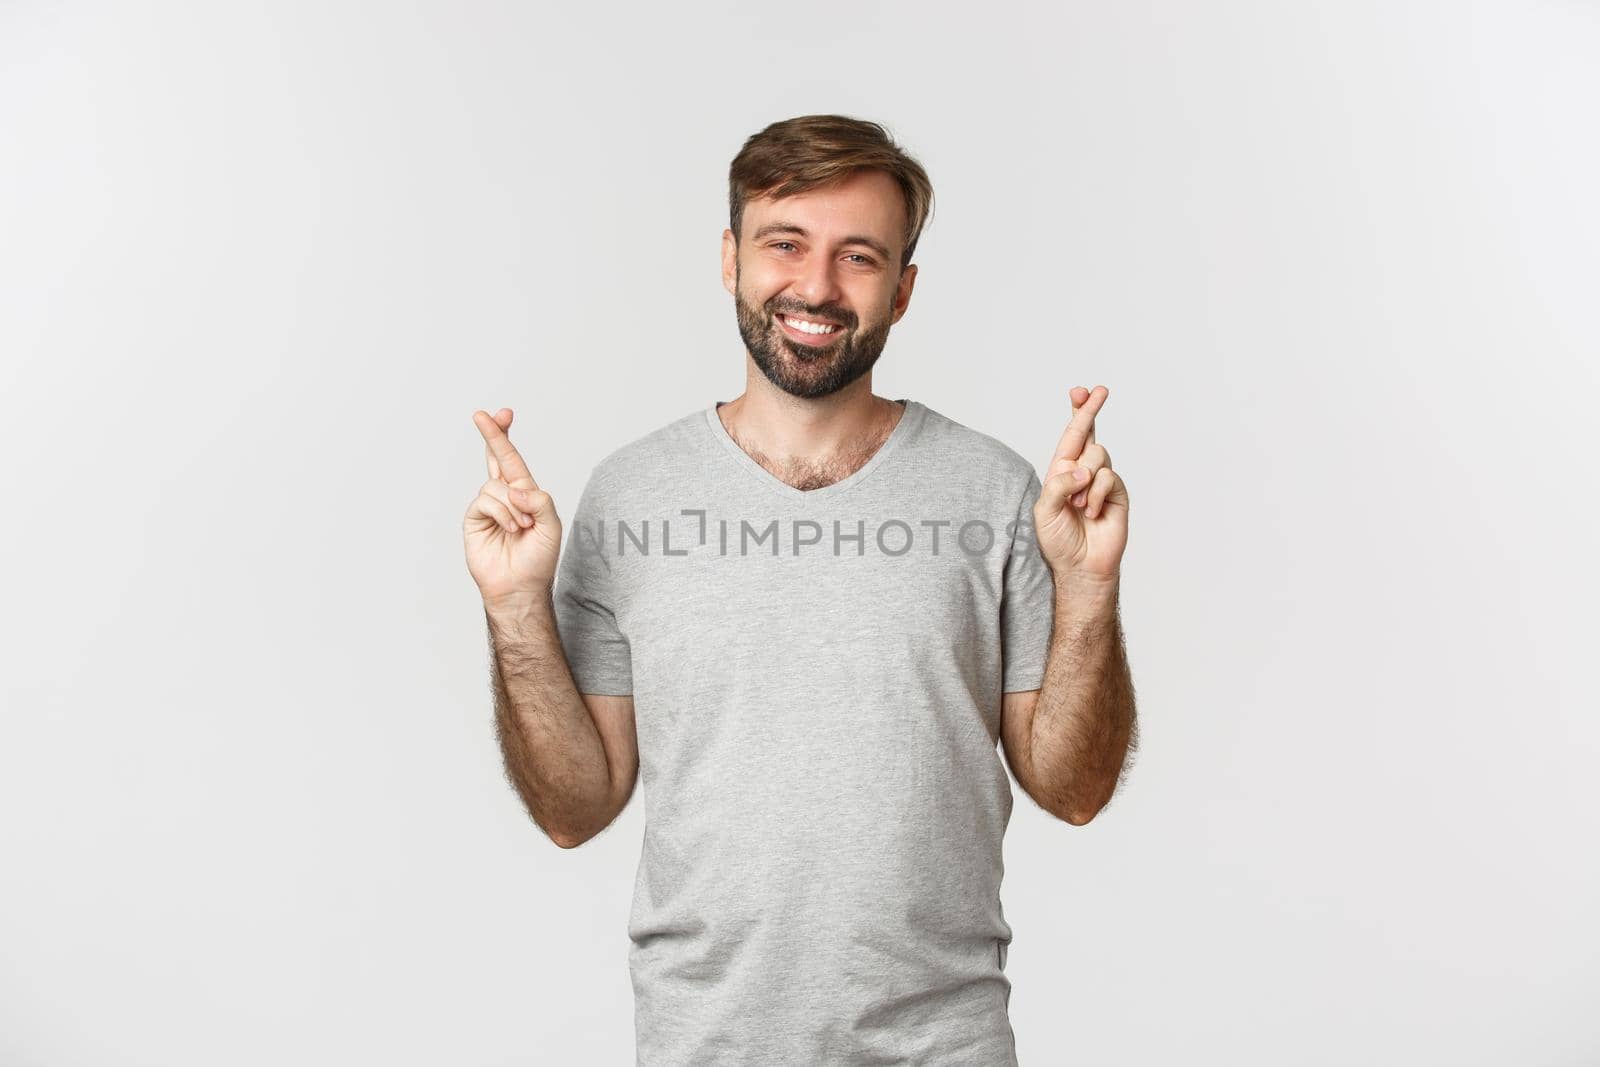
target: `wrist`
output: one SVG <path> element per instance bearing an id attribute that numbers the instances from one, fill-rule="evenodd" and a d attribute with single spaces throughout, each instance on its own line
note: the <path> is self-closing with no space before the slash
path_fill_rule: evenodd
<path id="1" fill-rule="evenodd" d="M 1120 575 L 1102 576 L 1070 574 L 1056 574 L 1054 581 L 1056 610 L 1082 614 L 1101 614 L 1114 609 L 1119 595 Z"/>
<path id="2" fill-rule="evenodd" d="M 550 586 L 533 590 L 520 590 L 516 592 L 483 597 L 484 610 L 492 621 L 514 621 L 535 617 L 542 617 L 553 614 L 553 598 Z"/>

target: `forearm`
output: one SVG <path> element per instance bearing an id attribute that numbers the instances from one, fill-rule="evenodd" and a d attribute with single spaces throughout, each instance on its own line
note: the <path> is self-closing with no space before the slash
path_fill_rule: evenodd
<path id="1" fill-rule="evenodd" d="M 1034 790 L 1042 806 L 1075 825 L 1089 821 L 1111 799 L 1130 748 L 1136 743 L 1135 696 L 1120 624 L 1117 582 L 1107 586 L 1076 586 L 1057 580 L 1053 632 L 1043 680 L 1032 720 L 1029 750 Z"/>
<path id="2" fill-rule="evenodd" d="M 608 762 L 599 732 L 575 684 L 559 636 L 549 592 L 516 605 L 486 605 L 493 669 L 497 729 L 507 774 L 533 818 L 557 844 L 568 848 L 589 838 L 609 821 L 612 790 Z"/>

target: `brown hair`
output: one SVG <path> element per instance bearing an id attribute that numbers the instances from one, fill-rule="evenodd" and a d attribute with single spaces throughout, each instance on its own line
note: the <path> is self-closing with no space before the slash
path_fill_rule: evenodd
<path id="1" fill-rule="evenodd" d="M 846 179 L 860 170 L 882 170 L 896 181 L 903 193 L 907 214 L 902 269 L 908 265 L 933 206 L 933 187 L 923 167 L 895 144 L 888 131 L 878 123 L 832 114 L 802 116 L 776 122 L 748 138 L 729 167 L 730 228 L 737 242 L 747 200 L 769 195 L 775 198 L 791 196 Z"/>

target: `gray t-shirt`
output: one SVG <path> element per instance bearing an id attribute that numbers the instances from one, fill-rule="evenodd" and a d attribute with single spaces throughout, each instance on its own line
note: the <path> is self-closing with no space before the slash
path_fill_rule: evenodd
<path id="1" fill-rule="evenodd" d="M 1012 933 L 1001 912 L 1002 838 L 1013 806 L 1009 780 L 998 749 L 1001 693 L 1039 688 L 1053 616 L 1052 577 L 1032 536 L 1032 509 L 1041 485 L 1032 465 L 1011 448 L 910 399 L 886 443 L 850 478 L 804 492 L 768 473 L 729 436 L 712 403 L 612 452 L 594 469 L 571 519 L 554 593 L 559 631 L 579 691 L 633 696 L 646 822 L 628 929 L 640 1064 L 1015 1064 L 1005 960 Z"/>

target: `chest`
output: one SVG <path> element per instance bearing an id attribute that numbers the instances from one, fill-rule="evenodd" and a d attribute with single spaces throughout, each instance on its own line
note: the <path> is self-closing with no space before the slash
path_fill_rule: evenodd
<path id="1" fill-rule="evenodd" d="M 818 692 L 849 693 L 956 677 L 978 690 L 997 659 L 1005 541 L 984 550 L 982 531 L 969 530 L 966 538 L 947 526 L 794 520 L 787 523 L 708 524 L 702 532 L 688 524 L 652 553 L 625 554 L 614 562 L 619 580 L 618 625 L 629 641 L 637 687 L 708 686 L 740 675 L 769 680 L 786 676 Z"/>

